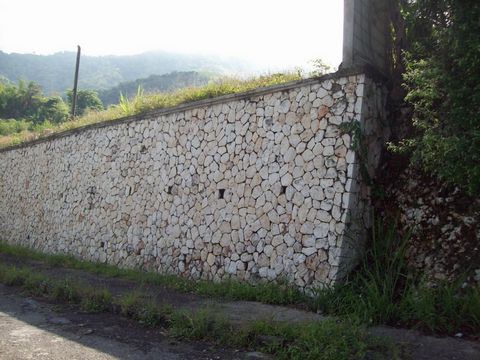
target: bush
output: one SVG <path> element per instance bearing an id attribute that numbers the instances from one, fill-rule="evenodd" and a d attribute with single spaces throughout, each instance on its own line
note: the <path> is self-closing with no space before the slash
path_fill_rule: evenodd
<path id="1" fill-rule="evenodd" d="M 92 289 L 87 289 L 83 291 L 82 298 L 80 305 L 81 309 L 85 311 L 94 313 L 103 312 L 107 311 L 111 305 L 112 301 L 112 296 L 110 292 L 106 289 L 98 289 L 90 288 Z"/>
<path id="2" fill-rule="evenodd" d="M 93 90 L 79 90 L 77 93 L 76 111 L 76 115 L 80 116 L 84 114 L 90 110 L 96 111 L 100 111 L 104 109 L 103 103 L 98 96 L 97 92 Z M 67 93 L 67 101 L 70 108 L 71 108 L 73 100 L 73 93 L 70 89 Z"/>
<path id="3" fill-rule="evenodd" d="M 476 1 L 463 1 L 447 0 L 438 2 L 433 0 L 420 0 L 408 3 L 404 9 L 407 26 L 407 34 L 412 45 L 405 58 L 406 63 L 405 86 L 408 92 L 406 99 L 414 108 L 413 124 L 417 132 L 408 142 L 407 150 L 412 151 L 414 161 L 418 162 L 426 170 L 433 173 L 450 183 L 460 186 L 471 194 L 477 194 L 480 190 L 480 101 L 480 21 L 480 3 Z"/>
<path id="4" fill-rule="evenodd" d="M 411 281 L 408 277 L 408 271 L 405 259 L 406 245 L 409 237 L 397 237 L 397 228 L 395 224 L 387 226 L 378 220 L 372 232 L 371 240 L 367 245 L 367 249 L 359 266 L 344 283 L 337 285 L 336 287 L 319 291 L 316 297 L 317 307 L 328 314 L 342 315 L 350 317 L 365 323 L 374 324 L 388 323 L 394 321 L 398 310 L 397 300 Z"/>
<path id="5" fill-rule="evenodd" d="M 7 119 L 8 120 L 0 119 L 0 136 L 4 136 L 12 134 L 20 133 L 21 132 L 29 129 L 29 125 L 30 125 L 27 121 L 23 120 Z"/>
<path id="6" fill-rule="evenodd" d="M 478 332 L 480 328 L 480 288 L 463 288 L 463 281 L 460 280 L 453 283 L 442 283 L 434 287 L 424 286 L 410 287 L 405 295 L 401 300 L 399 304 L 399 315 L 401 323 L 430 332 L 438 332 L 452 334 L 457 332 L 472 333 Z"/>
<path id="7" fill-rule="evenodd" d="M 69 116 L 69 110 L 67 104 L 59 97 L 51 97 L 44 99 L 38 111 L 38 113 L 34 121 L 36 123 L 42 123 L 48 121 L 52 123 L 57 124 L 61 123 L 67 120 Z"/>

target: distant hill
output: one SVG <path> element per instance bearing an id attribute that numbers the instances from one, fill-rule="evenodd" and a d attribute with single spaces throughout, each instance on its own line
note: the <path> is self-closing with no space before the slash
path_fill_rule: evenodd
<path id="1" fill-rule="evenodd" d="M 82 56 L 80 66 L 79 87 L 85 89 L 92 89 L 99 90 L 112 88 L 122 82 L 148 77 L 153 74 L 160 75 L 178 71 L 195 71 L 219 73 L 242 72 L 248 70 L 248 65 L 235 59 L 229 59 L 225 60 L 208 56 L 178 54 L 162 52 L 148 52 L 139 55 L 123 56 Z M 0 75 L 13 82 L 22 79 L 39 83 L 47 94 L 58 93 L 62 94 L 72 87 L 74 72 L 76 53 L 72 52 L 64 52 L 48 55 L 19 54 L 15 53 L 10 54 L 0 51 Z"/>
<path id="2" fill-rule="evenodd" d="M 135 97 L 139 86 L 143 89 L 145 93 L 149 93 L 162 91 L 170 91 L 186 87 L 199 86 L 207 84 L 209 80 L 213 78 L 213 75 L 206 73 L 201 73 L 193 71 L 187 72 L 174 72 L 162 75 L 150 75 L 149 77 L 127 82 L 123 82 L 118 85 L 107 90 L 99 90 L 99 96 L 105 106 L 112 104 L 117 104 L 119 101 L 120 93 L 129 98 Z"/>

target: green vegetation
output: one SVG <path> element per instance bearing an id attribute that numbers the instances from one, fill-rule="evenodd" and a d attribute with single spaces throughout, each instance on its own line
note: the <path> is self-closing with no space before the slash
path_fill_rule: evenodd
<path id="1" fill-rule="evenodd" d="M 30 125 L 30 123 L 24 120 L 21 120 L 9 119 L 7 120 L 0 120 L 0 136 L 5 136 L 11 134 L 20 133 L 29 129 Z"/>
<path id="2" fill-rule="evenodd" d="M 227 345 L 246 348 L 250 347 L 272 355 L 277 359 L 309 359 L 314 360 L 329 359 L 365 359 L 378 358 L 399 359 L 398 351 L 390 340 L 372 337 L 366 334 L 365 328 L 354 322 L 328 319 L 320 322 L 312 322 L 300 324 L 273 323 L 258 321 L 235 330 L 226 319 L 212 309 L 207 309 L 196 313 L 188 312 L 175 312 L 171 318 L 171 334 L 182 339 L 197 340 L 208 340 L 221 345 Z"/>
<path id="3" fill-rule="evenodd" d="M 84 311 L 94 313 L 99 312 L 103 312 L 107 311 L 110 307 L 112 302 L 112 296 L 107 289 L 98 289 L 95 288 L 91 289 L 83 290 L 81 298 L 80 308 Z"/>
<path id="4" fill-rule="evenodd" d="M 408 92 L 406 99 L 414 108 L 413 124 L 415 131 L 411 138 L 402 140 L 400 149 L 411 151 L 413 155 L 413 161 L 419 163 L 428 172 L 433 173 L 445 180 L 466 190 L 472 195 L 480 192 L 480 101 L 480 21 L 480 5 L 479 1 L 431 0 L 419 0 L 415 1 L 402 1 L 407 31 L 408 46 L 404 60 L 406 64 L 405 85 Z"/>
<path id="5" fill-rule="evenodd" d="M 221 345 L 261 351 L 274 355 L 278 359 L 344 359 L 348 358 L 365 359 L 377 358 L 382 359 L 398 359 L 398 351 L 391 341 L 370 336 L 366 333 L 365 328 L 353 322 L 330 320 L 295 325 L 283 323 L 255 322 L 240 328 L 233 327 L 226 319 L 211 309 L 200 310 L 196 312 L 176 311 L 169 308 L 160 308 L 152 300 L 138 292 L 127 292 L 118 299 L 112 297 L 108 290 L 91 288 L 65 281 L 56 281 L 27 268 L 18 269 L 0 264 L 0 283 L 21 287 L 29 294 L 67 302 L 79 306 L 81 310 L 91 312 L 108 312 L 118 313 L 151 327 L 160 326 L 166 327 L 171 335 L 181 339 L 194 340 L 205 340 Z"/>
<path id="6" fill-rule="evenodd" d="M 56 96 L 46 97 L 44 96 L 40 87 L 33 82 L 27 83 L 20 81 L 18 86 L 7 83 L 0 82 L 0 136 L 15 139 L 20 138 L 29 134 L 35 134 L 48 133 L 50 129 L 54 128 L 67 121 L 70 115 L 71 101 L 72 96 L 71 91 L 67 93 L 68 100 L 66 104 L 61 97 Z M 93 111 L 97 111 L 103 109 L 103 105 L 95 92 L 90 90 L 79 90 L 77 98 L 77 114 L 81 115 Z"/>
<path id="7" fill-rule="evenodd" d="M 119 299 L 118 304 L 122 315 L 133 319 L 145 325 L 153 327 L 158 326 L 167 322 L 167 317 L 173 313 L 173 309 L 165 306 L 161 308 L 154 303 L 153 299 L 147 297 L 140 292 L 136 291 L 127 293 Z"/>
<path id="8" fill-rule="evenodd" d="M 29 268 L 25 267 L 19 269 L 14 266 L 7 266 L 0 263 L 0 282 L 10 286 L 16 286 L 21 287 L 30 294 L 36 296 L 45 296 L 54 300 L 60 300 L 75 304 L 83 304 L 88 308 L 92 302 L 93 294 L 97 293 L 95 289 L 66 280 L 60 281 L 55 281 L 40 273 L 35 272 Z M 106 298 L 111 298 L 107 291 L 102 291 L 102 296 Z"/>
<path id="9" fill-rule="evenodd" d="M 0 135 L 7 135 L 12 133 L 24 131 L 28 129 L 33 131 L 38 130 L 37 126 L 42 126 L 46 121 L 50 127 L 50 123 L 57 124 L 63 122 L 67 119 L 69 114 L 68 107 L 61 98 L 56 96 L 50 97 L 45 97 L 38 85 L 32 82 L 27 84 L 21 80 L 17 86 L 7 83 L 0 82 Z"/>
<path id="10" fill-rule="evenodd" d="M 160 75 L 150 75 L 149 77 L 121 83 L 118 85 L 107 90 L 103 90 L 99 91 L 99 97 L 105 106 L 119 103 L 119 95 L 123 94 L 125 98 L 131 99 L 135 97 L 138 88 L 142 88 L 146 93 L 169 92 L 183 88 L 204 86 L 211 80 L 213 79 L 213 75 L 205 73 L 201 73 L 194 71 L 184 71 L 178 72 L 176 71 L 171 73 Z"/>
<path id="11" fill-rule="evenodd" d="M 80 116 L 84 115 L 88 111 L 100 111 L 104 109 L 104 105 L 98 96 L 97 92 L 90 90 L 78 90 L 77 93 L 76 112 L 76 116 Z M 72 107 L 73 95 L 73 90 L 69 90 L 67 93 L 67 102 L 70 109 Z"/>
<path id="12" fill-rule="evenodd" d="M 434 285 L 425 284 L 420 276 L 407 267 L 405 260 L 405 254 L 408 237 L 398 238 L 396 226 L 386 226 L 377 222 L 371 241 L 367 246 L 367 250 L 360 265 L 345 282 L 333 288 L 319 291 L 316 295 L 314 308 L 319 309 L 325 313 L 353 319 L 362 323 L 398 325 L 415 328 L 428 332 L 451 334 L 460 331 L 467 333 L 477 333 L 480 329 L 480 287 L 465 286 L 463 281 L 445 282 Z"/>
<path id="13" fill-rule="evenodd" d="M 257 77 L 246 80 L 234 78 L 224 78 L 201 87 L 196 87 L 182 89 L 169 93 L 161 93 L 145 95 L 140 91 L 132 101 L 125 96 L 119 105 L 113 106 L 103 111 L 88 111 L 84 115 L 73 120 L 50 126 L 46 132 L 44 125 L 41 129 L 31 128 L 27 131 L 6 136 L 0 137 L 0 147 L 4 147 L 24 142 L 37 138 L 43 134 L 50 134 L 53 132 L 59 132 L 95 123 L 117 119 L 127 116 L 141 114 L 153 110 L 166 108 L 176 106 L 184 103 L 252 90 L 257 88 L 279 84 L 300 79 L 300 74 L 288 73 L 286 74 L 275 74 Z"/>
<path id="14" fill-rule="evenodd" d="M 110 265 L 79 260 L 67 255 L 48 255 L 23 247 L 9 245 L 0 241 L 0 253 L 22 258 L 45 262 L 51 266 L 68 268 L 81 270 L 104 276 L 116 278 L 116 277 L 135 281 L 140 284 L 145 284 L 161 286 L 185 292 L 189 292 L 212 297 L 236 300 L 258 301 L 264 303 L 281 305 L 306 303 L 309 298 L 293 287 L 283 284 L 259 283 L 254 285 L 240 282 L 235 280 L 231 280 L 220 283 L 209 281 L 194 281 L 176 276 L 128 269 L 123 269 Z"/>
<path id="15" fill-rule="evenodd" d="M 480 332 L 480 287 L 465 286 L 463 281 L 440 283 L 433 287 L 423 283 L 422 279 L 409 269 L 405 262 L 405 248 L 408 237 L 398 238 L 395 226 L 385 226 L 379 223 L 376 227 L 370 244 L 360 265 L 345 282 L 335 287 L 319 290 L 312 296 L 307 296 L 295 288 L 286 284 L 259 283 L 249 284 L 233 280 L 218 283 L 207 281 L 194 281 L 176 276 L 122 269 L 108 265 L 81 261 L 65 255 L 47 255 L 21 247 L 8 245 L 0 242 L 0 253 L 42 261 L 51 265 L 72 268 L 112 277 L 119 277 L 136 281 L 140 284 L 150 284 L 196 294 L 225 299 L 256 301 L 269 304 L 286 305 L 295 305 L 314 311 L 319 311 L 326 315 L 332 315 L 355 322 L 372 325 L 377 324 L 397 325 L 415 328 L 431 333 L 453 334 L 459 331 L 469 334 Z"/>
<path id="16" fill-rule="evenodd" d="M 397 300 L 403 297 L 403 288 L 411 285 L 412 279 L 408 277 L 408 270 L 405 260 L 406 238 L 397 239 L 395 226 L 386 227 L 377 223 L 373 238 L 367 246 L 367 250 L 358 269 L 342 284 L 332 289 L 320 291 L 317 297 L 317 306 L 327 313 L 352 317 L 365 323 L 378 324 L 391 323 L 398 311 L 398 305 Z"/>
<path id="17" fill-rule="evenodd" d="M 202 87 L 181 89 L 172 93 L 160 93 L 141 96 L 134 99 L 133 104 L 133 112 L 136 114 L 146 112 L 152 110 L 166 108 L 176 106 L 180 104 L 232 94 L 253 90 L 268 86 L 276 85 L 300 79 L 300 75 L 293 73 L 284 73 L 255 77 L 245 80 L 234 78 L 228 78 L 226 77 L 214 82 L 212 82 Z"/>

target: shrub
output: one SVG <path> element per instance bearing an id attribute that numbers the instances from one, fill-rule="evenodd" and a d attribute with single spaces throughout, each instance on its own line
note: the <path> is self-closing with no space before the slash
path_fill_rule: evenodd
<path id="1" fill-rule="evenodd" d="M 405 86 L 408 92 L 406 99 L 414 108 L 413 124 L 417 132 L 412 138 L 403 142 L 403 150 L 410 150 L 413 155 L 413 161 L 419 163 L 425 170 L 433 173 L 450 183 L 460 186 L 471 194 L 477 194 L 480 190 L 480 101 L 480 21 L 480 2 L 449 0 L 448 1 L 420 0 L 407 3 L 404 9 L 408 34 L 411 45 L 405 58 L 406 63 Z"/>

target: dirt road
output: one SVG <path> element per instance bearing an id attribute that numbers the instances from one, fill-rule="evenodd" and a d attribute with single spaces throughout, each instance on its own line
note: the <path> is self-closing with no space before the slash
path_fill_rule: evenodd
<path id="1" fill-rule="evenodd" d="M 220 348 L 204 343 L 180 342 L 166 336 L 162 328 L 145 328 L 133 321 L 111 313 L 90 314 L 81 312 L 65 304 L 53 304 L 46 301 L 22 296 L 19 288 L 0 285 L 0 360 L 9 359 L 69 359 L 249 359 L 263 359 L 268 358 L 263 354 Z M 227 301 L 199 296 L 191 293 L 185 293 L 162 287 L 142 285 L 142 291 L 149 295 L 159 304 L 168 305 L 176 309 L 197 310 L 212 308 L 221 313 L 235 326 L 241 326 L 255 320 L 294 322 L 321 321 L 325 318 L 318 314 L 289 307 L 267 305 L 256 302 L 238 301 Z M 480 342 L 451 337 L 440 337 L 428 336 L 417 331 L 382 326 L 368 328 L 369 334 L 391 338 L 401 349 L 407 360 L 480 360 Z M 140 286 L 134 282 L 119 278 L 108 278 L 80 270 L 54 267 L 41 262 L 0 254 L 0 263 L 22 267 L 27 266 L 56 280 L 69 279 L 96 287 L 108 289 L 112 294 L 117 296 Z"/>
<path id="2" fill-rule="evenodd" d="M 143 328 L 134 322 L 117 316 L 106 314 L 84 314 L 70 311 L 65 305 L 54 305 L 41 301 L 19 296 L 15 289 L 0 285 L 0 360 L 21 360 L 25 359 L 46 360 L 71 360 L 80 359 L 84 360 L 129 359 L 162 359 L 166 360 L 181 359 L 247 359 L 260 358 L 259 355 L 240 352 L 230 349 L 220 349 L 201 343 L 186 344 L 175 341 L 163 335 L 161 329 L 154 330 Z"/>

